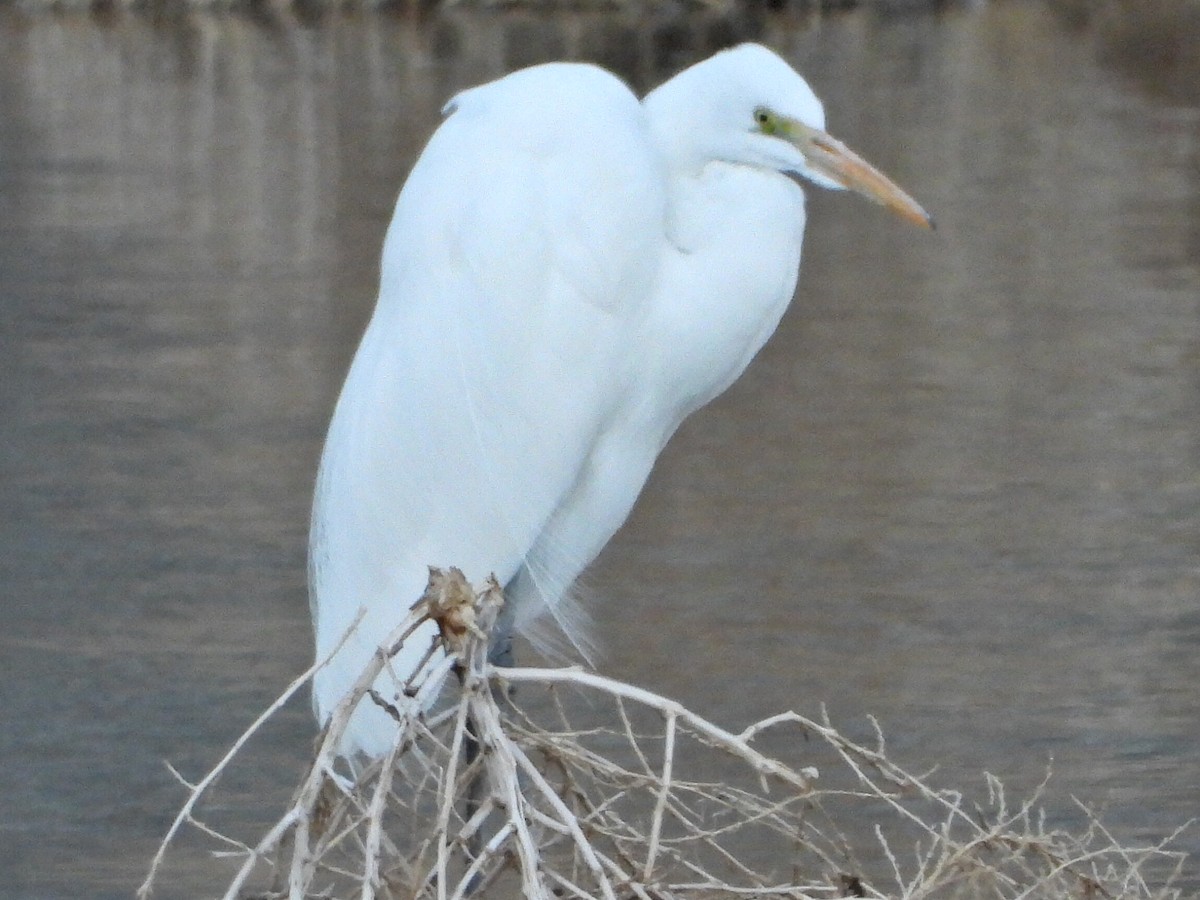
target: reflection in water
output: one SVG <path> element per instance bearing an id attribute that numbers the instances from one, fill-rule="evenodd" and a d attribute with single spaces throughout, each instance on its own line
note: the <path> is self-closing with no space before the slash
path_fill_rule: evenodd
<path id="1" fill-rule="evenodd" d="M 1200 38 L 1200 5 L 1191 0 L 1154 0 L 1148 3 L 1131 3 L 1120 0 L 1051 0 L 1051 4 L 1067 22 L 1078 28 L 1093 32 L 1101 58 L 1143 84 L 1152 92 L 1173 101 L 1193 105 L 1200 103 L 1200 55 L 1194 51 Z"/>
<path id="2" fill-rule="evenodd" d="M 570 56 L 600 59 L 643 88 L 719 43 L 755 36 L 785 51 L 825 98 L 832 128 L 935 210 L 942 230 L 931 240 L 844 196 L 815 196 L 798 303 L 765 353 L 727 397 L 683 427 L 631 522 L 588 576 L 609 672 L 653 686 L 731 724 L 793 706 L 811 714 L 823 700 L 843 725 L 879 714 L 897 755 L 917 768 L 940 762 L 946 783 L 969 785 L 985 767 L 1027 790 L 1054 757 L 1053 807 L 1068 818 L 1070 792 L 1110 808 L 1109 818 L 1127 838 L 1155 839 L 1198 810 L 1200 684 L 1200 453 L 1195 430 L 1200 382 L 1200 107 L 1140 93 L 1135 61 L 1113 74 L 1098 67 L 1092 40 L 1021 2 L 977 10 L 881 18 L 862 13 L 824 19 L 668 17 L 648 23 L 618 15 L 450 14 L 422 23 L 380 16 L 330 17 L 314 28 L 209 16 L 169 22 L 4 18 L 0 70 L 0 266 L 4 516 L 0 566 L 7 596 L 0 685 L 0 896 L 127 896 L 179 796 L 160 760 L 196 775 L 310 657 L 302 552 L 312 474 L 331 404 L 370 305 L 381 235 L 403 175 L 453 90 L 533 61 Z M 299 702 L 256 747 L 256 763 L 222 786 L 215 803 L 247 818 L 278 801 L 303 759 L 313 725 Z M 180 897 L 197 893 L 206 864 L 175 872 Z M 686 669 L 663 642 L 701 651 Z"/>

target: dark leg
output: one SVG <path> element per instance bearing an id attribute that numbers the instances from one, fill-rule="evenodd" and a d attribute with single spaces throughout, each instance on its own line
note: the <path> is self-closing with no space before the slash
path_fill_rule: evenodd
<path id="1" fill-rule="evenodd" d="M 488 654 L 488 661 L 493 665 L 507 667 L 515 665 L 513 638 L 515 619 L 512 605 L 507 602 L 502 608 L 493 629 L 492 639 Z M 475 776 L 468 787 L 465 803 L 465 819 L 469 821 L 479 809 L 483 787 L 483 777 Z M 471 766 L 479 756 L 480 750 L 474 722 L 469 720 L 467 738 L 464 749 L 464 758 L 467 768 Z M 481 832 L 477 830 L 468 843 L 467 851 L 473 859 L 481 851 L 483 842 Z M 515 578 L 504 587 L 507 598 L 515 582 Z M 477 878 L 467 888 L 466 893 L 471 894 L 477 886 Z"/>
<path id="2" fill-rule="evenodd" d="M 494 627 L 487 660 L 494 665 L 508 667 L 514 666 L 515 662 L 513 647 L 513 635 L 515 620 L 512 604 L 506 602 L 505 606 L 501 610 Z M 506 597 L 513 584 L 510 580 L 505 590 Z"/>

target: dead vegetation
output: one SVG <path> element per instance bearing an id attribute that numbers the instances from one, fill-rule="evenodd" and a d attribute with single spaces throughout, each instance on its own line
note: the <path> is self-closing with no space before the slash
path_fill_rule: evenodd
<path id="1" fill-rule="evenodd" d="M 787 712 L 731 733 L 662 696 L 576 668 L 495 668 L 487 662 L 487 635 L 503 599 L 494 582 L 475 593 L 456 571 L 434 571 L 425 594 L 333 715 L 292 801 L 270 828 L 250 843 L 222 834 L 202 821 L 197 807 L 217 777 L 236 759 L 246 738 L 312 675 L 299 678 L 203 781 L 194 784 L 138 895 L 150 897 L 168 849 L 182 828 L 195 829 L 235 865 L 223 897 L 338 897 L 458 900 L 469 895 L 657 900 L 721 897 L 1056 898 L 1167 898 L 1181 896 L 1173 885 L 1184 860 L 1168 839 L 1156 846 L 1124 847 L 1082 806 L 1084 828 L 1073 832 L 1049 826 L 1036 798 L 1013 804 L 997 780 L 987 777 L 981 801 L 936 787 L 890 760 L 879 729 L 866 741 L 847 738 L 830 723 Z M 391 650 L 427 617 L 438 621 L 447 654 L 432 651 L 410 684 L 418 702 L 449 694 L 423 715 L 394 709 L 398 738 L 388 756 L 350 775 L 336 753 L 353 704 L 373 701 L 369 689 Z"/>

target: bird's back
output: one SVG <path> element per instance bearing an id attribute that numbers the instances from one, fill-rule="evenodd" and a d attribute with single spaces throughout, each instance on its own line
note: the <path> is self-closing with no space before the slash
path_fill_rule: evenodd
<path id="1" fill-rule="evenodd" d="M 493 573 L 503 583 L 515 575 L 533 543 L 580 478 L 591 448 L 633 377 L 627 350 L 656 278 L 664 202 L 662 177 L 637 99 L 616 78 L 590 66 L 555 64 L 521 72 L 457 96 L 401 193 L 384 245 L 379 300 L 338 401 L 321 464 L 314 504 L 310 548 L 310 579 L 319 658 L 330 652 L 363 606 L 367 614 L 356 634 L 314 681 L 314 701 L 324 721 L 376 647 L 420 594 L 430 565 L 461 567 L 473 582 Z M 392 725 L 380 710 L 360 710 L 343 749 L 379 754 L 391 743 Z M 550 597 L 590 560 L 590 552 L 563 546 L 543 583 Z M 429 644 L 425 633 L 396 662 L 397 675 L 404 677 Z M 397 697 L 397 683 L 384 679 L 376 686 L 385 697 Z"/>

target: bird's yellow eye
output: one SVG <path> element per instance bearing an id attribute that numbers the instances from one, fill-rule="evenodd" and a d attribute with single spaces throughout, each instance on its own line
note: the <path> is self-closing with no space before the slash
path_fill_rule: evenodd
<path id="1" fill-rule="evenodd" d="M 778 121 L 775 115 L 769 110 L 764 107 L 757 107 L 754 112 L 754 119 L 760 131 L 771 136 L 778 131 Z"/>

